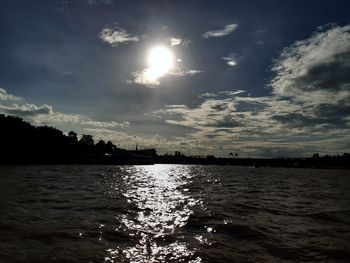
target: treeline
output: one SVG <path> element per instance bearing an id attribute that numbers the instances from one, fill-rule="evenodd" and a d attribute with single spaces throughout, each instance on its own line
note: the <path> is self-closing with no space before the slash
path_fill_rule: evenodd
<path id="1" fill-rule="evenodd" d="M 183 155 L 181 156 L 176 156 L 168 155 L 158 156 L 156 161 L 157 163 L 172 164 L 182 164 L 205 165 L 223 165 L 242 166 L 257 167 L 274 167 L 297 168 L 321 168 L 319 169 L 329 168 L 350 169 L 350 154 L 344 153 L 345 154 L 331 156 L 329 155 L 316 157 L 300 158 L 220 158 L 216 158 L 212 156 L 203 157 L 197 156 L 192 156 L 188 157 Z"/>
<path id="2" fill-rule="evenodd" d="M 84 135 L 79 139 L 76 133 L 72 131 L 67 135 L 55 128 L 46 126 L 35 127 L 22 119 L 17 117 L 0 114 L 0 163 L 5 164 L 27 163 L 44 164 L 53 163 L 51 164 L 64 163 L 80 163 L 89 162 L 91 158 L 95 160 L 100 156 L 101 159 L 110 154 L 122 154 L 128 151 L 118 148 L 110 141 L 106 142 L 101 140 L 95 144 L 92 135 Z"/>
<path id="3" fill-rule="evenodd" d="M 312 157 L 306 158 L 217 158 L 214 156 L 200 157 L 196 156 L 186 156 L 176 150 L 175 155 L 157 155 L 156 149 L 150 149 L 130 151 L 116 147 L 110 140 L 106 142 L 101 140 L 96 143 L 91 135 L 82 135 L 79 139 L 75 132 L 71 131 L 66 135 L 61 131 L 55 128 L 46 126 L 35 127 L 22 119 L 17 117 L 0 114 L 0 164 L 116 164 L 152 164 L 156 163 L 179 164 L 224 165 L 263 167 L 323 168 L 350 168 L 350 154 L 346 153 L 332 156 L 328 155 L 322 156 L 316 152 Z"/>

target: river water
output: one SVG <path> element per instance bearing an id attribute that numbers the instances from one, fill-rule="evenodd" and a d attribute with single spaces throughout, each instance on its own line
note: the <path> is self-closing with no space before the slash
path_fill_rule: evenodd
<path id="1" fill-rule="evenodd" d="M 350 171 L 331 170 L 232 167 L 224 166 L 168 165 L 133 166 L 34 166 L 0 167 L 0 262 L 200 262 L 350 262 Z"/>

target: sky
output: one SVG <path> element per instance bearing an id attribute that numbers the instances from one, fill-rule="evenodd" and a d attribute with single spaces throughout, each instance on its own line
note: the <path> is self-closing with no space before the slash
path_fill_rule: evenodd
<path id="1" fill-rule="evenodd" d="M 323 154 L 341 154 L 350 150 L 350 28 L 350 1 L 276 1 L 209 1 L 192 0 L 180 1 L 155 0 L 151 1 L 115 0 L 0 0 L 0 113 L 19 116 L 35 125 L 49 125 L 60 129 L 66 133 L 74 129 L 79 135 L 90 134 L 97 140 L 110 140 L 120 147 L 131 149 L 138 143 L 141 148 L 156 148 L 159 153 L 172 153 L 177 150 L 189 155 L 212 155 L 226 157 L 233 152 L 245 157 L 309 156 L 317 152 Z"/>

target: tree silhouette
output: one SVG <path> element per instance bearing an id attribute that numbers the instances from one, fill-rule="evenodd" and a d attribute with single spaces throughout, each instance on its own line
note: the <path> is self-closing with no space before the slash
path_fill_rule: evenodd
<path id="1" fill-rule="evenodd" d="M 105 153 L 116 153 L 118 148 L 109 140 L 106 144 L 102 139 L 95 145 L 92 135 L 83 135 L 78 141 L 78 134 L 71 130 L 68 135 L 64 135 L 63 132 L 55 128 L 46 126 L 35 127 L 28 123 L 17 117 L 0 114 L 0 163 L 71 163 L 84 162 L 87 153 L 91 156 L 104 156 Z"/>
<path id="2" fill-rule="evenodd" d="M 94 143 L 93 136 L 91 135 L 86 135 L 84 133 L 79 141 L 79 145 L 80 144 L 84 146 L 89 146 L 89 147 L 94 145 Z"/>
<path id="3" fill-rule="evenodd" d="M 105 151 L 108 153 L 111 153 L 117 150 L 117 147 L 110 141 L 108 141 L 105 147 Z"/>
<path id="4" fill-rule="evenodd" d="M 105 153 L 106 145 L 106 143 L 102 140 L 100 140 L 95 146 L 97 152 L 100 153 Z"/>
<path id="5" fill-rule="evenodd" d="M 78 141 L 77 133 L 73 132 L 75 131 L 70 131 L 68 134 L 69 139 L 72 144 L 76 144 Z"/>

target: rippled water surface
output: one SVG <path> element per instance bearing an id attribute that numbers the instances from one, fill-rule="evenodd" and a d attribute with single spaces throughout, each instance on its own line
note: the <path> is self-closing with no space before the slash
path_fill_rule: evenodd
<path id="1" fill-rule="evenodd" d="M 0 167 L 0 262 L 197 262 L 350 262 L 350 171 L 332 170 L 290 169 L 176 165 L 152 165 L 148 166 L 40 166 Z"/>

